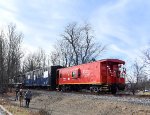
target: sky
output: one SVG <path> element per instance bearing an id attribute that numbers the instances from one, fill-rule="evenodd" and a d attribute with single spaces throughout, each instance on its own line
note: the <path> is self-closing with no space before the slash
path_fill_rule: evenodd
<path id="1" fill-rule="evenodd" d="M 57 39 L 60 39 L 60 34 L 63 33 L 65 26 L 70 23 L 74 22 L 81 23 L 88 22 L 91 26 L 94 31 L 94 35 L 97 42 L 101 42 L 103 45 L 107 45 L 107 51 L 98 59 L 107 58 L 117 58 L 122 59 L 129 62 L 134 60 L 141 55 L 141 51 L 149 47 L 150 41 L 149 35 L 150 29 L 150 0 L 0 0 L 0 28 L 2 28 L 10 23 L 16 24 L 18 30 L 24 34 L 23 45 L 23 50 L 27 53 L 35 51 L 39 47 L 43 48 L 46 52 L 50 52 L 55 44 Z"/>

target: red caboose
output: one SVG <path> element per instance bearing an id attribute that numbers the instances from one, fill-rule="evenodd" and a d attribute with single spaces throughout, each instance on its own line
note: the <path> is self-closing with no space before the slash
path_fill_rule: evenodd
<path id="1" fill-rule="evenodd" d="M 117 89 L 120 90 L 124 90 L 125 86 L 125 68 L 123 68 L 123 66 L 125 63 L 124 61 L 116 59 L 106 59 L 98 61 L 89 63 L 88 63 L 70 67 L 66 68 L 62 68 L 57 70 L 57 83 L 60 90 L 65 91 L 74 90 L 89 89 L 94 92 L 107 91 L 111 91 L 112 93 L 116 93 Z"/>

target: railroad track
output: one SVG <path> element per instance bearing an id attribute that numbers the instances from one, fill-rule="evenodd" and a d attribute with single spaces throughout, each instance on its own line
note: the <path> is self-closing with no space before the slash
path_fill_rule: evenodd
<path id="1" fill-rule="evenodd" d="M 150 96 L 140 95 L 132 95 L 121 92 L 121 94 L 119 91 L 119 93 L 115 95 L 109 94 L 98 94 L 87 92 L 67 92 L 55 91 L 37 90 L 33 90 L 33 92 L 38 93 L 44 95 L 48 95 L 53 97 L 53 96 L 55 97 L 57 95 L 67 98 L 70 98 L 72 96 L 79 96 L 77 97 L 81 98 L 79 97 L 84 98 L 95 100 L 100 100 L 98 99 L 108 101 L 123 102 L 123 103 L 125 102 L 133 104 L 143 105 L 150 106 Z"/>
<path id="2" fill-rule="evenodd" d="M 132 95 L 131 93 L 123 92 L 117 92 L 116 94 L 112 94 L 108 92 L 106 93 L 107 92 L 96 93 L 92 93 L 87 90 L 88 91 L 78 91 L 80 92 L 72 91 L 65 91 L 67 92 L 57 91 L 43 90 L 36 90 L 39 91 L 44 91 L 48 93 L 51 92 L 60 92 L 66 94 L 74 94 L 89 95 L 104 96 L 119 97 L 126 97 L 139 98 L 143 98 L 150 99 L 150 95 Z"/>
<path id="3" fill-rule="evenodd" d="M 109 101 L 121 102 L 125 102 L 134 104 L 145 105 L 150 106 L 150 96 L 140 95 L 122 94 L 124 93 L 120 94 L 113 95 L 111 94 L 95 94 L 79 92 L 63 92 L 63 94 L 70 95 L 74 95 L 78 94 L 76 95 L 80 94 L 78 95 L 83 96 L 86 98 L 91 98 L 95 100 L 96 98 L 97 100 L 100 99 L 108 101 L 111 100 Z"/>

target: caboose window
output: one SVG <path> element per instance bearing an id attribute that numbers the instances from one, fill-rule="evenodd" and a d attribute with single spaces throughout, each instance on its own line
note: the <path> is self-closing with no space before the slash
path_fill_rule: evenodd
<path id="1" fill-rule="evenodd" d="M 80 77 L 81 74 L 80 69 L 74 69 L 76 70 L 72 71 L 72 78 L 76 78 Z"/>
<path id="2" fill-rule="evenodd" d="M 75 72 L 72 72 L 72 77 L 75 77 L 76 76 Z"/>

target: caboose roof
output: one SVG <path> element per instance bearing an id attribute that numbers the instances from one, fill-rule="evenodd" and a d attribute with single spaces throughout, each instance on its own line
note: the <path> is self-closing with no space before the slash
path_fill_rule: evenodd
<path id="1" fill-rule="evenodd" d="M 76 65 L 75 66 L 79 66 L 82 65 L 86 64 L 100 62 L 98 63 L 105 62 L 112 62 L 120 64 L 125 64 L 125 61 L 124 61 L 117 59 L 101 59 L 103 60 L 99 60 L 92 62 L 82 64 Z M 64 69 L 74 67 L 74 66 L 70 66 L 70 67 L 61 68 L 59 69 Z"/>
<path id="2" fill-rule="evenodd" d="M 103 59 L 98 61 L 103 62 L 108 61 L 113 62 L 114 62 L 122 64 L 126 64 L 124 63 L 126 62 L 118 59 Z"/>

